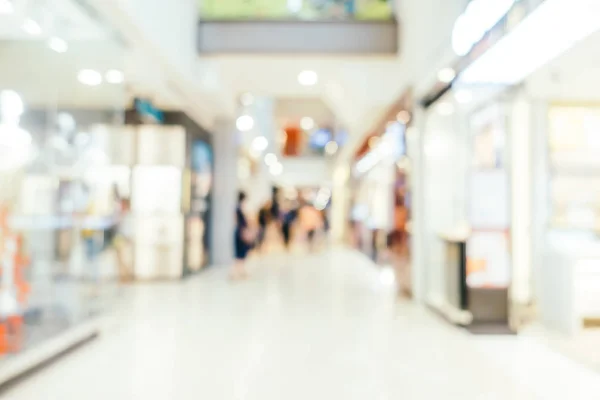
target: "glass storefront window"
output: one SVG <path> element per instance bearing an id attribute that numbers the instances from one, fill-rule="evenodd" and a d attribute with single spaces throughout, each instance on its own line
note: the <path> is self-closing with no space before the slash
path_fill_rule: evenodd
<path id="1" fill-rule="evenodd" d="M 123 65 L 124 49 L 112 31 L 81 8 L 68 13 L 51 1 L 43 4 L 15 2 L 14 11 L 0 16 L 0 116 L 0 265 L 2 272 L 0 280 L 0 359 L 20 353 L 102 313 L 114 287 L 118 270 L 114 245 L 119 229 L 122 201 L 126 198 L 127 172 L 113 170 L 110 141 L 102 132 L 101 126 L 121 125 L 125 100 Z"/>

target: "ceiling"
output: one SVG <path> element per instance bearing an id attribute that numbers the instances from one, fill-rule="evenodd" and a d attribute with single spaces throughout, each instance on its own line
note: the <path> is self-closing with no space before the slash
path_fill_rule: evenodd
<path id="1" fill-rule="evenodd" d="M 79 3 L 69 0 L 38 0 L 34 1 L 24 0 L 12 0 L 14 10 L 12 14 L 0 15 L 0 39 L 7 40 L 37 40 L 41 37 L 57 36 L 69 41 L 84 41 L 105 39 L 112 34 L 97 16 L 88 9 L 81 7 Z M 23 22 L 27 19 L 32 19 L 38 24 L 42 31 L 39 36 L 31 36 L 22 29 Z"/>
<path id="2" fill-rule="evenodd" d="M 104 73 L 111 69 L 123 69 L 123 50 L 105 41 L 83 42 L 70 43 L 69 51 L 63 54 L 57 53 L 48 48 L 44 42 L 24 41 L 0 41 L 0 89 L 11 89 L 20 93 L 27 105 L 36 107 L 55 106 L 74 108 L 116 108 L 124 105 L 126 98 L 126 88 L 122 85 L 103 84 L 94 87 L 81 84 L 77 77 L 80 69 L 93 69 Z"/>
<path id="3" fill-rule="evenodd" d="M 579 43 L 562 55 L 535 73 L 527 81 L 527 91 L 536 98 L 555 99 L 565 101 L 600 101 L 600 50 L 600 30 Z"/>
<path id="4" fill-rule="evenodd" d="M 372 125 L 392 102 L 397 99 L 400 78 L 396 72 L 398 68 L 398 60 L 396 56 L 369 57 L 361 56 L 332 57 L 322 56 L 225 55 L 200 58 L 198 72 L 203 88 L 222 98 L 221 103 L 229 105 L 226 111 L 235 117 L 237 111 L 236 100 L 243 92 L 278 99 L 320 99 L 336 117 L 338 121 L 348 127 L 364 131 L 364 127 Z M 318 83 L 313 86 L 303 86 L 298 83 L 298 74 L 304 70 L 314 70 L 319 76 Z"/>
<path id="5" fill-rule="evenodd" d="M 292 124 L 296 125 L 305 117 L 309 117 L 313 119 L 316 126 L 334 126 L 336 122 L 335 116 L 329 108 L 319 97 L 314 98 L 282 98 L 276 99 L 274 112 L 277 125 L 282 126 Z"/>

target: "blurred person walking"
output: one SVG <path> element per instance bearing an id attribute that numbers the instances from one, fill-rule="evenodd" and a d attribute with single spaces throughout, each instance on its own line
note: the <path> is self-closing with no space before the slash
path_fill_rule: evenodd
<path id="1" fill-rule="evenodd" d="M 317 231 L 323 227 L 323 223 L 322 214 L 311 204 L 306 203 L 299 209 L 299 223 L 301 228 L 306 235 L 310 251 L 314 250 L 314 239 L 316 235 Z"/>
<path id="2" fill-rule="evenodd" d="M 270 200 L 259 210 L 258 217 L 258 222 L 259 228 L 257 242 L 257 250 L 262 253 L 263 252 L 268 228 L 270 224 L 271 218 L 271 211 L 272 205 Z"/>
<path id="3" fill-rule="evenodd" d="M 235 262 L 231 273 L 231 277 L 233 280 L 247 278 L 247 273 L 245 263 L 247 256 L 256 240 L 256 231 L 251 226 L 244 210 L 245 206 L 246 194 L 241 191 L 238 196 L 238 201 L 236 209 L 236 225 L 234 235 L 235 257 Z"/>
<path id="4" fill-rule="evenodd" d="M 291 239 L 292 227 L 294 223 L 298 216 L 298 208 L 291 203 L 285 212 L 284 211 L 281 225 L 281 229 L 283 240 L 284 246 L 286 250 L 289 250 Z"/>

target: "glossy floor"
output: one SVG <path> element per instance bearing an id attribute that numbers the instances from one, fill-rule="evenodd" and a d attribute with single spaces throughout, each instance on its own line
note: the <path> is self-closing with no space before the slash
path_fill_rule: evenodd
<path id="1" fill-rule="evenodd" d="M 185 283 L 139 286 L 125 291 L 114 316 L 101 337 L 4 393 L 1 397 L 12 400 L 56 399 L 65 400 L 162 400 L 166 399 L 255 400 L 337 399 L 350 400 L 408 400 L 455 399 L 465 400 L 600 399 L 600 375 L 572 362 L 532 339 L 512 337 L 491 338 L 475 337 L 452 327 L 418 306 L 397 301 L 389 274 L 375 267 L 361 255 L 344 249 L 310 255 L 270 255 L 252 261 L 252 275 L 248 281 L 229 283 L 226 270 L 215 268 Z"/>

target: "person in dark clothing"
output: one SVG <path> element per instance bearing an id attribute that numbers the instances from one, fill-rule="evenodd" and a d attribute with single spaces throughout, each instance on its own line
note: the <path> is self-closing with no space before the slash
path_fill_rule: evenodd
<path id="1" fill-rule="evenodd" d="M 292 206 L 284 215 L 281 226 L 283 239 L 285 248 L 289 249 L 291 238 L 291 232 L 292 226 L 298 215 L 298 209 Z"/>
<path id="2" fill-rule="evenodd" d="M 252 233 L 249 223 L 244 213 L 243 208 L 246 197 L 245 193 L 241 192 L 238 196 L 238 203 L 236 209 L 236 223 L 234 235 L 235 255 L 235 261 L 231 276 L 234 279 L 246 278 L 247 274 L 245 267 L 245 260 L 252 247 L 253 240 Z"/>
<path id="3" fill-rule="evenodd" d="M 271 219 L 271 204 L 267 204 L 261 208 L 258 215 L 259 232 L 258 233 L 257 246 L 259 251 L 262 251 L 265 239 L 268 226 Z"/>

